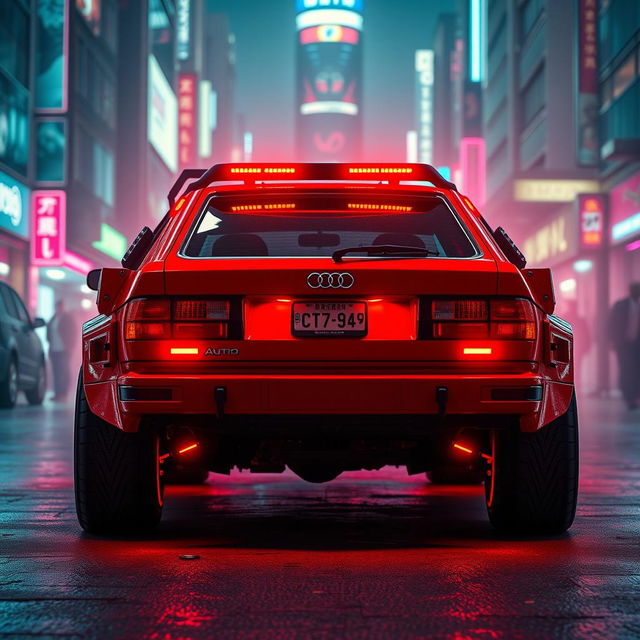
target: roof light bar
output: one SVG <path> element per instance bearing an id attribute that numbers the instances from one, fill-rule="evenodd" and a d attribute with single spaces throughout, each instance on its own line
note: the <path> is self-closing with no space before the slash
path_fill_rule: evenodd
<path id="1" fill-rule="evenodd" d="M 366 210 L 386 211 L 401 212 L 409 212 L 413 210 L 412 206 L 393 205 L 369 203 L 347 203 L 347 209 Z"/>
<path id="2" fill-rule="evenodd" d="M 398 183 L 402 180 L 410 180 L 414 182 L 429 182 L 437 188 L 457 191 L 456 185 L 442 177 L 435 168 L 427 164 L 387 164 L 299 163 L 294 165 L 270 164 L 216 164 L 207 170 L 189 169 L 183 171 L 169 193 L 169 203 L 172 208 L 186 182 L 192 181 L 186 188 L 183 195 L 199 189 L 203 189 L 216 182 L 242 181 L 248 182 L 291 179 L 295 181 L 328 181 L 381 180 Z"/>
<path id="3" fill-rule="evenodd" d="M 413 167 L 349 167 L 349 173 L 352 174 L 409 174 L 413 173 Z"/>

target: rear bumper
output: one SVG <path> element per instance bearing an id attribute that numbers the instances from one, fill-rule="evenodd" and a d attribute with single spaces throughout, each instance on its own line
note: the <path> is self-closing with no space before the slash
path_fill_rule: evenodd
<path id="1" fill-rule="evenodd" d="M 498 375 L 322 375 L 166 375 L 129 373 L 107 382 L 84 385 L 92 412 L 127 431 L 136 431 L 142 416 L 209 415 L 239 416 L 316 415 L 396 415 L 467 416 L 471 426 L 475 416 L 518 416 L 523 430 L 534 430 L 560 413 L 566 411 L 573 386 L 545 381 L 543 377 L 531 373 Z M 537 387 L 541 393 L 529 393 L 528 400 L 497 400 L 495 390 L 530 390 Z"/>

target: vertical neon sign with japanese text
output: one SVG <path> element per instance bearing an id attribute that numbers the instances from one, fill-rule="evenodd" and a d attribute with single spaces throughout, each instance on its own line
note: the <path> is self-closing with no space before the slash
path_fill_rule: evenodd
<path id="1" fill-rule="evenodd" d="M 66 193 L 61 190 L 48 190 L 46 191 L 35 191 L 32 195 L 32 227 L 31 250 L 31 263 L 36 266 L 43 266 L 62 265 L 65 259 L 66 245 Z"/>

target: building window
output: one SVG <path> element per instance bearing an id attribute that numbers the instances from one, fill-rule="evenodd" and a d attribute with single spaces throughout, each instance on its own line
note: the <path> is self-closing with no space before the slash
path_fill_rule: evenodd
<path id="1" fill-rule="evenodd" d="M 535 25 L 545 6 L 545 0 L 527 0 L 521 7 L 519 17 L 521 39 L 524 41 L 528 36 Z"/>
<path id="2" fill-rule="evenodd" d="M 522 104 L 523 128 L 529 125 L 537 115 L 544 107 L 546 103 L 546 89 L 545 85 L 546 77 L 545 68 L 543 65 L 536 73 L 522 92 Z"/>
<path id="3" fill-rule="evenodd" d="M 16 0 L 1 0 L 0 5 L 0 64 L 5 70 L 25 87 L 29 87 L 29 51 L 30 47 L 29 16 Z"/>
<path id="4" fill-rule="evenodd" d="M 91 50 L 82 40 L 78 38 L 77 45 L 77 55 L 76 70 L 78 91 L 87 101 L 96 115 L 111 127 L 115 127 L 115 90 L 112 78 L 98 61 Z"/>
<path id="5" fill-rule="evenodd" d="M 28 92 L 15 81 L 10 79 L 0 72 L 0 162 L 9 166 L 21 175 L 26 176 L 29 150 Z"/>
<path id="6" fill-rule="evenodd" d="M 63 183 L 65 179 L 66 129 L 64 121 L 53 120 L 45 121 L 36 122 L 36 180 L 41 183 Z"/>
<path id="7" fill-rule="evenodd" d="M 114 167 L 113 154 L 101 144 L 98 142 L 93 142 L 93 190 L 96 196 L 108 205 L 113 207 L 114 199 L 113 195 L 114 172 Z"/>
<path id="8" fill-rule="evenodd" d="M 81 183 L 92 193 L 106 204 L 112 207 L 114 200 L 114 167 L 113 152 L 91 136 L 80 126 L 77 131 L 76 142 L 75 169 L 75 177 Z"/>

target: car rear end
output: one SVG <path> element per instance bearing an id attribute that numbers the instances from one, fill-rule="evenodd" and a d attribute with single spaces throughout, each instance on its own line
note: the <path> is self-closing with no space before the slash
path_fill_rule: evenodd
<path id="1" fill-rule="evenodd" d="M 105 325 L 85 334 L 86 345 L 101 331 L 117 344 L 117 354 L 98 355 L 113 360 L 110 374 L 85 360 L 85 387 L 90 407 L 103 406 L 105 418 L 125 431 L 135 432 L 149 423 L 164 433 L 165 456 L 178 460 L 182 449 L 209 470 L 227 472 L 232 468 L 280 472 L 287 466 L 309 481 L 329 480 L 345 470 L 404 464 L 411 473 L 452 467 L 481 475 L 490 456 L 494 430 L 535 432 L 565 410 L 571 397 L 570 332 L 541 308 L 522 274 L 505 257 L 474 206 L 452 189 L 410 184 L 271 182 L 254 186 L 253 180 L 271 176 L 251 175 L 244 183 L 195 190 L 178 201 L 120 305 Z M 549 355 L 552 341 L 568 352 Z"/>

